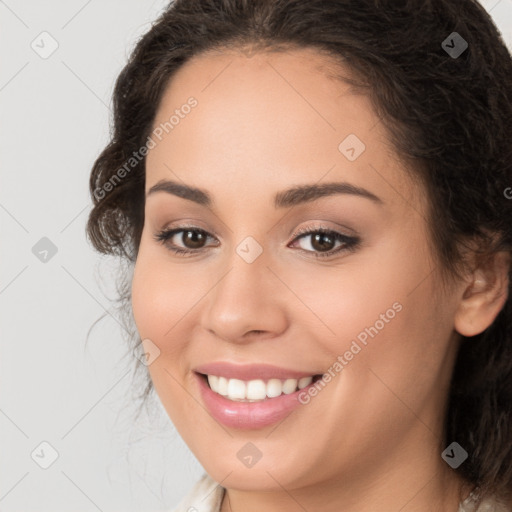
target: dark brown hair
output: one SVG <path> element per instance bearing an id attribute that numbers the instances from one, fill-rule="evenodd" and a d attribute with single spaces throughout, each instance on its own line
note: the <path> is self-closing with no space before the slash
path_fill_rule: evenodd
<path id="1" fill-rule="evenodd" d="M 87 233 L 95 248 L 102 253 L 115 255 L 132 265 L 136 260 L 144 219 L 145 158 L 132 159 L 147 142 L 161 98 L 171 77 L 188 59 L 212 49 L 261 50 L 313 48 L 346 65 L 353 75 L 352 83 L 369 97 L 386 128 L 397 155 L 413 163 L 407 170 L 424 184 L 429 202 L 429 228 L 441 269 L 456 277 L 465 264 L 461 250 L 470 240 L 477 241 L 483 254 L 512 249 L 512 58 L 490 16 L 476 0 L 178 0 L 171 4 L 138 42 L 115 84 L 113 130 L 111 141 L 94 163 L 90 178 L 90 190 L 94 206 L 88 220 Z M 481 489 L 482 495 L 493 493 L 511 500 L 512 474 L 512 310 L 510 297 L 492 325 L 479 335 L 463 339 L 454 370 L 446 418 L 443 448 L 452 441 L 458 442 L 470 456 L 457 470 L 461 476 Z M 460 55 L 450 54 L 448 47 L 454 47 L 454 31 L 469 45 Z M 128 273 L 120 293 L 121 303 L 129 307 Z M 146 373 L 145 398 L 153 386 Z"/>

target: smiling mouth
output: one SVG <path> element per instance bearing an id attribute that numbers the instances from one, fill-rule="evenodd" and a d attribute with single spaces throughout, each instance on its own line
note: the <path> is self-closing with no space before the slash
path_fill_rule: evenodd
<path id="1" fill-rule="evenodd" d="M 291 378 L 287 379 L 257 379 L 246 381 L 238 379 L 229 379 L 221 376 L 209 375 L 196 372 L 207 384 L 213 392 L 229 400 L 239 402 L 260 402 L 273 399 L 282 395 L 288 395 L 297 392 L 322 378 L 322 374 L 318 374 L 296 379 Z"/>

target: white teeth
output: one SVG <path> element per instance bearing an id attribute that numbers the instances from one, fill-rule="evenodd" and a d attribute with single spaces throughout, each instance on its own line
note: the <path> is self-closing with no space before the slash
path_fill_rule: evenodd
<path id="1" fill-rule="evenodd" d="M 298 385 L 299 389 L 301 389 L 307 386 L 312 383 L 313 378 L 311 377 L 303 377 L 298 381 Z"/>
<path id="2" fill-rule="evenodd" d="M 228 384 L 228 397 L 232 399 L 246 399 L 246 387 L 245 383 L 241 380 L 235 379 L 229 379 Z"/>
<path id="3" fill-rule="evenodd" d="M 311 384 L 313 377 L 311 376 L 298 379 L 288 379 L 284 380 L 276 379 L 270 379 L 266 382 L 260 379 L 248 381 L 244 381 L 237 379 L 229 379 L 208 374 L 207 378 L 211 389 L 215 392 L 233 401 L 248 401 L 250 402 L 259 401 L 280 396 L 282 393 L 286 394 L 290 394 Z"/>
<path id="4" fill-rule="evenodd" d="M 218 377 L 217 392 L 223 396 L 227 396 L 228 394 L 228 382 L 226 378 L 222 377 Z"/>
<path id="5" fill-rule="evenodd" d="M 262 398 L 266 396 L 266 383 L 262 380 L 252 380 L 247 382 L 246 387 L 246 399 L 253 399 L 257 400 Z"/>
<path id="6" fill-rule="evenodd" d="M 212 376 L 208 375 L 207 379 L 211 388 L 219 389 L 218 383 L 220 379 L 219 377 L 211 375 Z"/>
<path id="7" fill-rule="evenodd" d="M 275 397 L 280 396 L 283 390 L 283 385 L 280 379 L 270 379 L 267 384 L 267 389 L 266 393 L 268 397 L 272 398 Z"/>
<path id="8" fill-rule="evenodd" d="M 290 394 L 296 391 L 297 389 L 297 380 L 295 379 L 288 379 L 284 381 L 282 388 L 282 389 L 285 394 Z"/>

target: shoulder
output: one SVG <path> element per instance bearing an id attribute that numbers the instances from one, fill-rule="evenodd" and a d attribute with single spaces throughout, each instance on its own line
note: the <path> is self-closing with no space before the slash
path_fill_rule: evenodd
<path id="1" fill-rule="evenodd" d="M 185 496 L 171 512 L 219 512 L 224 494 L 225 490 L 206 473 L 194 484 L 194 485 L 187 495 Z"/>

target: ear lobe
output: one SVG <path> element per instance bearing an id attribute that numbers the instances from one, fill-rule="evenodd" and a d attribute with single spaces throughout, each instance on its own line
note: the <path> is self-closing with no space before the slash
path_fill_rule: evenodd
<path id="1" fill-rule="evenodd" d="M 491 325 L 503 307 L 508 297 L 510 262 L 510 252 L 502 251 L 495 254 L 474 270 L 464 288 L 460 303 L 455 315 L 454 322 L 455 330 L 460 334 L 467 337 L 478 335 Z"/>

